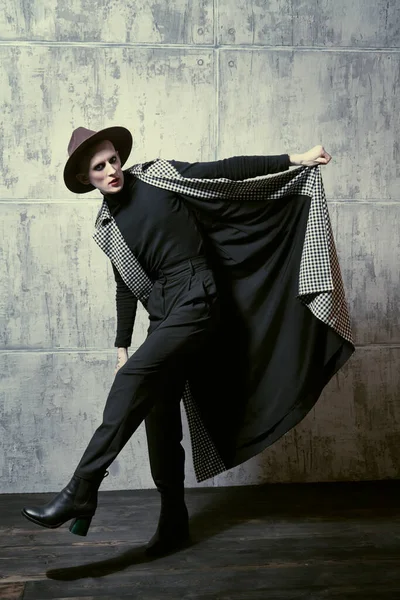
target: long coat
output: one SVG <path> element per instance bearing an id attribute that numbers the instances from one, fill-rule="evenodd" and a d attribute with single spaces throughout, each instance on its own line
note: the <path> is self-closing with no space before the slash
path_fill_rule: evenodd
<path id="1" fill-rule="evenodd" d="M 217 281 L 222 305 L 221 324 L 207 352 L 201 356 L 189 374 L 183 398 L 188 420 L 196 479 L 200 482 L 247 460 L 273 443 L 303 419 L 318 399 L 324 387 L 354 352 L 350 321 L 319 167 L 302 167 L 277 174 L 240 181 L 184 178 L 167 160 L 157 160 L 132 166 L 128 171 L 146 183 L 173 191 L 181 195 L 193 212 L 203 233 L 208 255 Z M 152 282 L 126 243 L 104 199 L 96 220 L 94 238 L 114 264 L 128 286 L 145 307 L 152 288 Z"/>

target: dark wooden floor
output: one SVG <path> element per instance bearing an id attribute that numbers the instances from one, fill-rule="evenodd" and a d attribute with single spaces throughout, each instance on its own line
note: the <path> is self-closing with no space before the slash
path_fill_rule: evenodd
<path id="1" fill-rule="evenodd" d="M 158 515 L 158 497 L 155 491 L 129 491 L 101 492 L 99 507 L 87 538 L 71 535 L 66 525 L 58 530 L 47 530 L 29 523 L 20 514 L 21 506 L 47 501 L 53 494 L 0 495 L 0 599 L 5 600 L 41 600 L 137 598 L 141 600 L 288 600 L 351 599 L 400 600 L 400 481 L 373 483 L 283 485 L 187 490 L 187 502 L 191 514 L 192 544 L 178 553 L 154 560 L 145 559 L 143 545 L 153 533 Z"/>

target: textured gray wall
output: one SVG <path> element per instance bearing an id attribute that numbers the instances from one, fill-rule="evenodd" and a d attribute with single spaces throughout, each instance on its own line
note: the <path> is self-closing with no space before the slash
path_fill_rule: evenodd
<path id="1" fill-rule="evenodd" d="M 321 141 L 335 158 L 323 172 L 357 342 L 357 354 L 328 386 L 316 407 L 299 426 L 257 458 L 203 485 L 222 485 L 285 481 L 344 480 L 399 477 L 400 453 L 400 384 L 399 233 L 400 218 L 399 121 L 400 105 L 400 3 L 396 0 L 252 0 L 171 0 L 159 3 L 148 0 L 66 0 L 0 0 L 0 225 L 1 229 L 0 352 L 0 492 L 56 491 L 70 476 L 84 447 L 100 419 L 115 362 L 114 339 L 115 327 L 114 284 L 108 261 L 90 237 L 100 195 L 73 196 L 64 188 L 61 175 L 71 130 L 81 125 L 95 129 L 118 124 L 132 129 L 135 138 L 130 164 L 160 156 L 192 161 L 216 159 L 239 154 L 265 154 L 302 151 Z M 104 489 L 151 487 L 144 430 L 140 429 L 110 468 L 113 476 L 104 481 Z M 134 336 L 134 347 L 144 339 L 147 318 L 141 310 Z M 186 429 L 187 486 L 195 485 Z"/>

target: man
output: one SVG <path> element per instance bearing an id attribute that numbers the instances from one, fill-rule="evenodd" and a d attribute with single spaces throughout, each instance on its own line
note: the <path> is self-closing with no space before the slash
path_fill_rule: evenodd
<path id="1" fill-rule="evenodd" d="M 132 143 L 131 133 L 120 126 L 96 132 L 83 128 L 74 130 L 68 149 L 69 157 L 64 172 L 64 182 L 73 193 L 84 193 L 96 188 L 104 195 L 104 202 L 97 218 L 95 239 L 111 259 L 116 281 L 117 331 L 115 343 L 118 349 L 115 378 L 104 409 L 103 422 L 94 434 L 69 484 L 47 505 L 22 509 L 22 515 L 44 527 L 57 527 L 74 518 L 70 531 L 85 536 L 97 506 L 97 491 L 107 469 L 145 418 L 152 477 L 161 495 L 161 513 L 156 533 L 147 546 L 147 553 L 159 555 L 182 546 L 189 537 L 188 515 L 184 499 L 184 458 L 179 400 L 186 397 L 191 434 L 200 441 L 198 447 L 210 464 L 198 478 L 206 478 L 244 460 L 282 435 L 311 408 L 326 381 L 348 357 L 352 350 L 343 355 L 343 342 L 331 331 L 324 335 L 324 348 L 329 348 L 325 362 L 315 367 L 321 347 L 321 327 L 304 307 L 299 307 L 302 332 L 310 324 L 308 333 L 314 341 L 300 386 L 307 399 L 301 413 L 293 416 L 298 390 L 286 402 L 285 415 L 268 406 L 268 424 L 264 433 L 253 434 L 254 411 L 249 398 L 261 398 L 256 389 L 263 378 L 263 363 L 275 361 L 266 352 L 257 350 L 258 359 L 247 369 L 249 358 L 244 333 L 240 340 L 240 352 L 230 352 L 240 331 L 245 332 L 247 316 L 241 313 L 241 295 L 251 293 L 250 274 L 264 269 L 270 252 L 256 250 L 246 263 L 260 219 L 260 205 L 249 201 L 244 208 L 247 231 L 243 232 L 236 202 L 228 210 L 233 229 L 224 224 L 225 214 L 217 202 L 211 207 L 217 214 L 204 216 L 211 204 L 197 199 L 206 197 L 213 181 L 245 182 L 260 176 L 287 171 L 291 165 L 313 166 L 329 164 L 331 157 L 320 145 L 302 154 L 284 154 L 276 156 L 244 156 L 206 163 L 162 162 L 154 161 L 123 171 L 122 167 L 130 154 Z M 146 340 L 132 356 L 128 357 L 138 298 L 149 313 L 150 324 Z M 285 214 L 293 231 L 305 227 L 308 208 L 299 201 L 298 208 L 291 203 Z M 243 238 L 240 252 L 228 277 L 223 266 L 227 234 L 230 241 Z M 225 384 L 231 369 L 235 376 L 228 393 L 214 385 L 220 367 Z M 268 204 L 268 219 L 274 231 L 280 222 Z M 285 404 L 279 397 L 289 395 L 279 382 L 276 402 L 280 408 Z M 208 243 L 207 227 L 221 253 L 218 257 Z M 271 303 L 281 306 L 286 292 L 282 289 Z M 187 379 L 196 402 L 190 404 Z M 282 344 L 277 341 L 268 346 L 270 353 Z M 341 355 L 327 371 L 330 358 Z M 269 379 L 261 385 L 267 388 L 276 384 Z M 227 411 L 233 415 L 224 428 Z M 285 262 L 293 250 L 283 252 Z M 303 350 L 296 353 L 304 364 Z M 286 319 L 290 320 L 295 311 L 291 308 Z M 287 210 L 283 201 L 276 210 Z M 273 275 L 275 281 L 286 266 Z M 270 332 L 280 327 L 267 325 Z M 229 396 L 228 409 L 222 408 Z M 268 247 L 276 247 L 277 242 L 273 240 Z M 289 239 L 285 244 L 298 244 Z"/>

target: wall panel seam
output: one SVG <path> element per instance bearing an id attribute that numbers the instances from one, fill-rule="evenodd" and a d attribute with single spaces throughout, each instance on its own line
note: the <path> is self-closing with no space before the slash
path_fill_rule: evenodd
<path id="1" fill-rule="evenodd" d="M 214 54 L 215 58 L 214 62 L 215 74 L 215 123 L 214 127 L 215 135 L 214 160 L 218 160 L 219 149 L 220 135 L 220 76 L 220 54 L 218 50 Z"/>
<path id="2" fill-rule="evenodd" d="M 219 0 L 213 0 L 213 36 L 214 47 L 215 49 L 218 45 L 218 41 L 219 23 Z"/>
<path id="3" fill-rule="evenodd" d="M 100 349 L 95 347 L 86 349 L 75 347 L 53 348 L 49 347 L 40 349 L 21 347 L 22 348 L 6 349 L 0 349 L 0 355 L 27 354 L 69 354 L 73 353 L 78 354 L 103 354 L 101 355 L 112 354 L 117 350 L 113 347 Z M 355 346 L 356 350 L 359 349 L 400 349 L 400 343 L 357 343 Z M 129 350 L 129 354 L 131 354 L 137 350 L 141 346 L 132 346 Z"/>
<path id="4" fill-rule="evenodd" d="M 348 46 L 335 46 L 331 47 L 319 46 L 281 46 L 261 44 L 183 44 L 139 43 L 91 42 L 63 42 L 47 40 L 40 41 L 38 40 L 25 41 L 13 40 L 0 40 L 0 46 L 9 47 L 74 47 L 99 48 L 133 48 L 154 49 L 167 50 L 165 49 L 190 50 L 217 50 L 238 51 L 267 50 L 295 52 L 308 52 L 312 51 L 321 52 L 366 53 L 400 53 L 400 47 L 390 47 L 386 48 L 378 47 L 367 47 L 363 48 Z"/>

